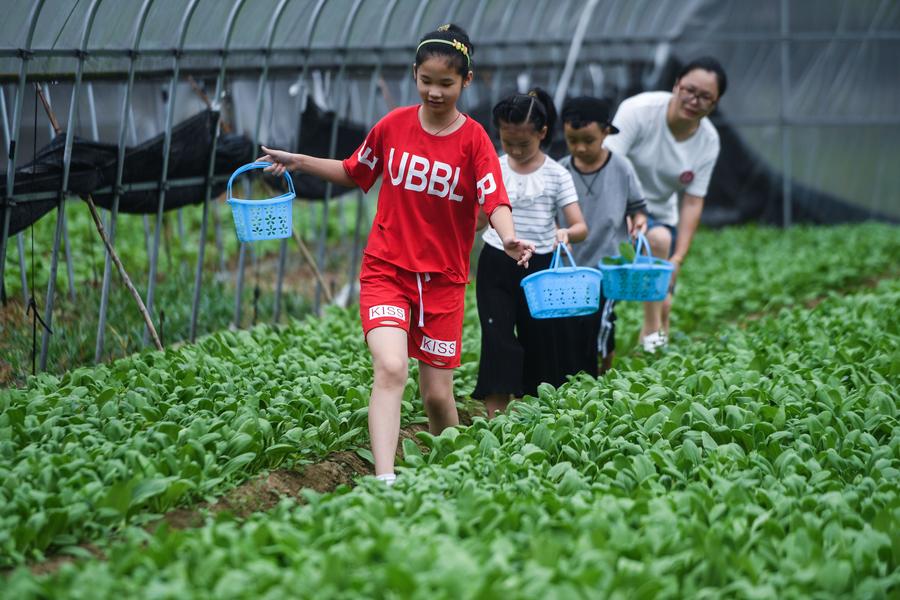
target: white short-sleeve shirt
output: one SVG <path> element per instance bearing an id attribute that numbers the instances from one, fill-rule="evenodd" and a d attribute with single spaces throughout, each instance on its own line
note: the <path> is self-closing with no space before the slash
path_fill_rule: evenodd
<path id="1" fill-rule="evenodd" d="M 517 173 L 510 168 L 508 155 L 504 155 L 499 158 L 504 184 L 509 198 L 517 238 L 535 243 L 537 253 L 543 254 L 552 252 L 556 237 L 556 217 L 558 209 L 578 201 L 576 189 L 571 175 L 568 170 L 547 155 L 543 164 L 533 172 L 524 175 Z M 501 239 L 493 228 L 488 228 L 483 236 L 484 242 L 502 251 L 503 247 Z"/>
<path id="2" fill-rule="evenodd" d="M 612 122 L 621 132 L 606 138 L 604 145 L 613 152 L 626 156 L 632 163 L 645 193 L 650 215 L 660 222 L 674 226 L 678 224 L 678 199 L 684 192 L 701 198 L 706 196 L 710 180 L 720 149 L 719 135 L 710 120 L 704 117 L 695 133 L 686 140 L 676 141 L 666 121 L 666 113 L 672 92 L 647 92 L 623 100 Z"/>

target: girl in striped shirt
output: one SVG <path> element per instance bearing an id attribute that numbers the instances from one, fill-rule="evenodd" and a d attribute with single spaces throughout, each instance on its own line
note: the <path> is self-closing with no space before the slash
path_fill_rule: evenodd
<path id="1" fill-rule="evenodd" d="M 571 174 L 542 151 L 542 146 L 549 145 L 557 117 L 551 97 L 538 87 L 526 94 L 516 94 L 501 100 L 493 109 L 493 122 L 499 131 L 504 154 L 500 159 L 502 176 L 512 208 L 516 234 L 535 243 L 536 249 L 527 269 L 523 269 L 503 251 L 503 245 L 495 230 L 490 229 L 483 234 L 485 244 L 479 257 L 476 279 L 476 293 L 482 336 L 478 381 L 471 397 L 485 401 L 489 419 L 506 408 L 511 399 L 525 394 L 536 395 L 538 385 L 544 381 L 559 386 L 566 378 L 557 360 L 552 323 L 531 318 L 520 282 L 525 276 L 549 267 L 556 245 L 584 240 L 587 233 Z M 558 228 L 555 217 L 559 209 L 571 226 Z"/>

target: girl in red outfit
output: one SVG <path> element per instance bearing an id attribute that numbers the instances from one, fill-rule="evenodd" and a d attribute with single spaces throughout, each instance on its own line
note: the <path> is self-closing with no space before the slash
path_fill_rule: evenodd
<path id="1" fill-rule="evenodd" d="M 461 92 L 472 82 L 471 57 L 473 48 L 465 31 L 454 25 L 443 26 L 423 36 L 417 48 L 413 73 L 422 104 L 394 109 L 374 126 L 357 152 L 342 162 L 262 148 L 266 154 L 258 160 L 274 163 L 266 170 L 280 176 L 286 170 L 301 170 L 346 187 L 357 185 L 367 191 L 382 176 L 376 215 L 363 258 L 360 280 L 360 314 L 374 369 L 374 381 L 370 399 L 369 428 L 377 478 L 394 483 L 394 461 L 399 435 L 401 401 L 406 381 L 409 356 L 419 360 L 419 385 L 432 434 L 459 423 L 453 392 L 453 369 L 460 364 L 465 288 L 478 211 L 484 211 L 502 241 L 505 253 L 526 268 L 535 245 L 517 239 L 497 156 L 484 128 L 455 107 Z"/>

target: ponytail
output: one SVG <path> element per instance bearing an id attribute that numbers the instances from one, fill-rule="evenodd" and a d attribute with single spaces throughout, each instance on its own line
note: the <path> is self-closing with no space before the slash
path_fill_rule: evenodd
<path id="1" fill-rule="evenodd" d="M 557 118 L 557 114 L 551 96 L 544 90 L 536 86 L 526 94 L 513 94 L 501 100 L 493 108 L 492 114 L 494 127 L 499 128 L 501 121 L 512 124 L 518 124 L 531 123 L 538 133 L 545 127 L 547 128 L 546 134 L 541 142 L 541 146 L 547 146 L 551 143 Z"/>

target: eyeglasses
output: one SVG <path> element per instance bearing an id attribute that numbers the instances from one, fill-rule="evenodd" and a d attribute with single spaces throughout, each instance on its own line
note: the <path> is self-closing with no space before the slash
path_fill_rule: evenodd
<path id="1" fill-rule="evenodd" d="M 716 100 L 713 96 L 708 93 L 699 90 L 692 86 L 687 86 L 679 84 L 678 87 L 679 91 L 690 100 L 691 99 L 695 99 L 700 106 L 706 108 L 710 107 Z"/>

